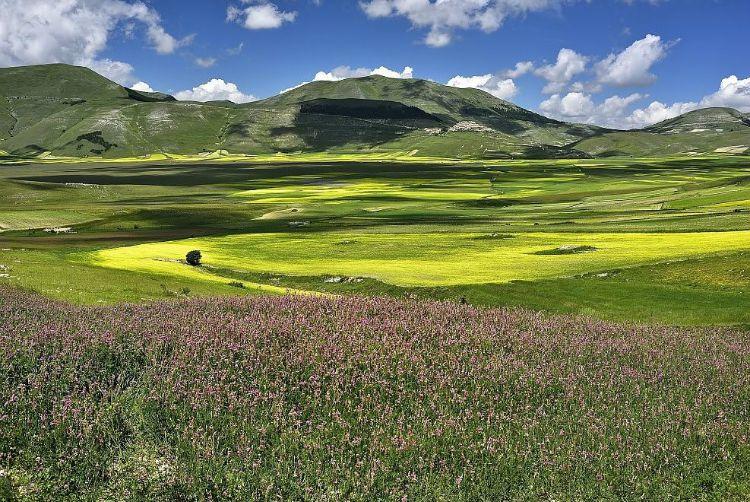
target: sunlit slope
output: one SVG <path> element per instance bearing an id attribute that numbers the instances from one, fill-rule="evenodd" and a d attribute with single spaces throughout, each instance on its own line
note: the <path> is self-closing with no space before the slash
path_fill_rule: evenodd
<path id="1" fill-rule="evenodd" d="M 574 147 L 595 156 L 655 156 L 664 155 L 710 153 L 740 154 L 750 152 L 750 120 L 747 116 L 731 108 L 707 108 L 688 113 L 659 123 L 640 131 L 613 132 L 582 140 Z"/>
<path id="2" fill-rule="evenodd" d="M 17 155 L 36 155 L 46 152 L 61 156 L 84 157 L 126 157 L 160 153 L 195 154 L 219 149 L 234 106 L 230 105 L 176 102 L 173 97 L 160 93 L 144 93 L 125 88 L 85 68 L 57 64 L 0 69 L 0 138 L 4 139 L 1 149 Z"/>
<path id="3" fill-rule="evenodd" d="M 7 138 L 15 135 L 43 119 L 61 111 L 87 102 L 110 103 L 129 98 L 124 88 L 86 68 L 58 64 L 48 65 L 32 66 L 0 69 L 0 138 Z"/>
<path id="4" fill-rule="evenodd" d="M 369 233 L 333 232 L 298 234 L 251 234 L 150 244 L 99 251 L 92 256 L 92 263 L 101 266 L 145 272 L 173 274 L 195 274 L 192 269 L 176 262 L 192 249 L 202 249 L 205 264 L 220 268 L 291 275 L 323 275 L 372 278 L 398 286 L 445 286 L 467 284 L 505 283 L 517 280 L 542 280 L 705 256 L 716 253 L 750 250 L 750 231 L 710 233 L 654 233 L 593 234 L 537 233 L 508 235 L 503 238 L 484 238 L 483 234 L 460 233 Z"/>
<path id="5" fill-rule="evenodd" d="M 123 100 L 123 102 L 101 103 L 83 103 L 74 107 L 69 107 L 34 124 L 4 143 L 4 149 L 11 152 L 30 154 L 48 151 L 55 155 L 79 157 L 95 156 L 110 157 L 128 157 L 160 153 L 195 154 L 219 149 L 222 142 L 221 135 L 231 115 L 231 109 L 219 106 L 202 105 L 190 103 L 142 102 L 131 102 Z"/>

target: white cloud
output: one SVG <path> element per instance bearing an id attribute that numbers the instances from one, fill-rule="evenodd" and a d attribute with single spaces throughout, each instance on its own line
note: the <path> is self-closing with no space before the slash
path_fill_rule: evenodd
<path id="1" fill-rule="evenodd" d="M 281 11 L 275 4 L 263 2 L 258 3 L 247 0 L 243 0 L 243 3 L 251 5 L 243 7 L 230 6 L 227 11 L 227 20 L 236 22 L 241 25 L 250 30 L 271 29 L 280 28 L 285 22 L 292 22 L 296 19 L 297 15 L 296 11 L 289 12 Z"/>
<path id="2" fill-rule="evenodd" d="M 634 110 L 624 121 L 624 126 L 628 128 L 640 128 L 673 118 L 688 112 L 707 107 L 728 107 L 737 109 L 743 112 L 750 112 L 750 77 L 741 80 L 734 74 L 722 80 L 717 91 L 704 97 L 699 102 L 675 102 L 670 105 L 657 101 L 650 103 L 648 107 Z"/>
<path id="3" fill-rule="evenodd" d="M 596 65 L 597 78 L 600 83 L 619 87 L 640 86 L 645 86 L 655 82 L 656 76 L 649 72 L 653 65 L 664 58 L 669 48 L 673 44 L 663 42 L 659 36 L 649 34 L 642 39 L 636 41 L 627 48 L 618 54 L 611 54 Z"/>
<path id="4" fill-rule="evenodd" d="M 401 72 L 395 71 L 383 66 L 377 68 L 371 72 L 371 75 L 378 75 L 390 78 L 403 79 L 409 79 L 413 78 L 413 68 L 408 66 L 404 68 Z"/>
<path id="5" fill-rule="evenodd" d="M 160 54 L 171 54 L 181 47 L 189 45 L 193 42 L 195 35 L 190 35 L 178 40 L 166 32 L 161 26 L 155 25 L 148 26 L 147 34 L 156 52 Z"/>
<path id="6" fill-rule="evenodd" d="M 646 97 L 639 93 L 634 93 L 622 98 L 618 95 L 612 96 L 604 100 L 604 102 L 597 107 L 598 120 L 594 120 L 596 123 L 608 125 L 612 127 L 622 127 L 624 124 L 619 120 L 627 111 L 630 105 Z"/>
<path id="7" fill-rule="evenodd" d="M 141 81 L 134 84 L 131 88 L 134 90 L 142 92 L 156 92 L 148 83 Z"/>
<path id="8" fill-rule="evenodd" d="M 559 93 L 563 91 L 572 78 L 585 71 L 588 58 L 570 49 L 564 48 L 559 51 L 555 64 L 546 65 L 536 69 L 534 73 L 548 81 L 548 83 L 542 91 L 546 94 Z"/>
<path id="9" fill-rule="evenodd" d="M 167 54 L 190 42 L 191 37 L 178 40 L 164 30 L 157 12 L 141 1 L 106 0 L 0 0 L 0 66 L 12 66 L 61 62 L 90 67 L 125 85 L 135 82 L 132 66 L 126 63 L 100 58 L 100 54 L 105 50 L 111 33 L 118 25 L 131 26 L 134 22 L 144 26 L 146 37 L 155 51 L 161 54 Z"/>
<path id="10" fill-rule="evenodd" d="M 349 78 L 357 78 L 374 75 L 378 75 L 393 78 L 413 78 L 413 68 L 408 66 L 404 68 L 401 72 L 382 66 L 375 69 L 365 68 L 352 68 L 348 66 L 340 66 L 328 72 L 322 71 L 317 72 L 312 81 L 337 81 Z"/>
<path id="11" fill-rule="evenodd" d="M 518 62 L 513 69 L 503 71 L 500 75 L 505 78 L 515 79 L 533 71 L 534 67 L 534 63 L 530 61 L 524 61 L 522 62 Z"/>
<path id="12" fill-rule="evenodd" d="M 424 41 L 426 45 L 431 47 L 438 48 L 446 46 L 450 44 L 452 40 L 452 36 L 449 32 L 438 29 L 432 29 L 425 37 Z"/>
<path id="13" fill-rule="evenodd" d="M 682 103 L 684 102 L 678 102 L 671 105 L 667 105 L 658 101 L 654 101 L 646 108 L 633 110 L 632 114 L 624 119 L 624 128 L 642 128 L 680 115 L 699 108 L 699 104 L 692 102 Z"/>
<path id="14" fill-rule="evenodd" d="M 489 93 L 498 98 L 506 100 L 510 99 L 516 95 L 518 91 L 516 84 L 512 79 L 502 79 L 490 74 L 465 77 L 460 75 L 452 78 L 448 81 L 446 85 L 461 88 L 474 88 L 482 90 Z"/>
<path id="15" fill-rule="evenodd" d="M 590 96 L 580 92 L 572 92 L 563 96 L 560 94 L 554 94 L 540 104 L 540 110 L 549 116 L 569 120 L 582 121 L 593 112 L 595 106 Z"/>
<path id="16" fill-rule="evenodd" d="M 735 74 L 721 80 L 719 91 L 716 92 L 703 98 L 701 102 L 701 106 L 732 107 L 744 112 L 750 112 L 750 76 L 744 79 L 739 79 Z"/>
<path id="17" fill-rule="evenodd" d="M 523 15 L 530 12 L 536 12 L 561 6 L 567 0 L 399 0 L 367 0 L 359 3 L 368 18 L 381 18 L 393 16 L 406 17 L 414 27 L 429 30 L 424 40 L 427 45 L 434 47 L 441 47 L 449 44 L 453 39 L 455 30 L 476 28 L 486 32 L 492 32 L 498 29 L 508 17 Z"/>
<path id="18" fill-rule="evenodd" d="M 593 124 L 614 128 L 630 128 L 635 127 L 632 123 L 631 118 L 627 116 L 628 108 L 634 103 L 644 98 L 641 94 L 636 93 L 623 97 L 616 95 L 612 96 L 597 105 L 589 95 L 581 92 L 571 92 L 565 95 L 554 94 L 540 104 L 540 110 L 546 115 L 560 120 Z"/>
<path id="19" fill-rule="evenodd" d="M 210 68 L 214 66 L 216 64 L 217 60 L 216 58 L 208 57 L 199 57 L 194 60 L 195 64 L 203 68 Z"/>
<path id="20" fill-rule="evenodd" d="M 197 101 L 201 102 L 227 100 L 236 103 L 244 103 L 257 100 L 254 96 L 246 94 L 240 91 L 236 84 L 215 78 L 190 90 L 179 91 L 175 94 L 175 98 L 182 101 Z"/>
<path id="21" fill-rule="evenodd" d="M 571 92 L 566 95 L 554 94 L 540 104 L 540 111 L 551 117 L 563 120 L 589 123 L 619 129 L 640 129 L 704 107 L 730 107 L 745 112 L 750 112 L 750 77 L 741 79 L 733 75 L 722 80 L 717 91 L 704 97 L 699 101 L 676 102 L 669 104 L 659 101 L 653 101 L 646 107 L 629 110 L 632 104 L 647 97 L 637 93 L 625 97 L 611 96 L 599 104 L 595 104 L 590 95 L 582 92 Z"/>
<path id="22" fill-rule="evenodd" d="M 574 82 L 569 85 L 570 91 L 577 92 L 593 93 L 597 93 L 601 92 L 603 88 L 602 85 L 596 82 Z"/>
<path id="23" fill-rule="evenodd" d="M 354 68 L 347 66 L 340 66 L 328 71 L 318 71 L 314 76 L 312 81 L 338 81 L 350 78 L 359 78 L 374 75 L 378 75 L 391 78 L 408 79 L 413 78 L 414 70 L 411 66 L 407 66 L 400 72 L 383 66 L 373 69 L 364 67 Z M 281 91 L 281 94 L 310 83 L 310 81 L 305 81 L 299 84 Z"/>
<path id="24" fill-rule="evenodd" d="M 81 62 L 75 64 L 86 66 L 107 78 L 123 85 L 128 85 L 135 82 L 134 69 L 130 64 L 124 62 L 107 59 L 97 59 L 88 62 L 88 64 Z"/>

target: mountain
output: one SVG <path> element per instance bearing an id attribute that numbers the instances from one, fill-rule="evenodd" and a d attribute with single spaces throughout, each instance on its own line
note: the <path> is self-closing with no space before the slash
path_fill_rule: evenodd
<path id="1" fill-rule="evenodd" d="M 638 131 L 612 132 L 585 139 L 575 144 L 574 147 L 593 156 L 644 156 L 709 153 L 725 153 L 740 154 L 750 151 L 750 116 L 730 108 L 706 108 L 687 113 L 664 121 Z"/>
<path id="2" fill-rule="evenodd" d="M 389 133 L 392 137 L 385 143 L 371 142 L 367 147 L 388 150 L 417 151 L 421 154 L 453 156 L 580 156 L 579 152 L 572 151 L 564 146 L 605 130 L 594 126 L 566 124 L 529 111 L 477 89 L 449 87 L 428 81 L 415 79 L 393 79 L 380 76 L 369 76 L 333 82 L 313 82 L 249 106 L 256 109 L 286 109 L 294 111 L 299 106 L 304 113 L 304 103 L 318 99 L 338 100 L 349 99 L 380 101 L 386 100 L 398 102 L 424 111 L 432 116 L 434 123 L 417 128 L 414 124 L 392 122 Z M 339 127 L 364 127 L 363 123 L 347 120 L 339 124 L 300 112 L 294 125 L 303 141 L 310 143 L 309 135 L 313 130 L 320 136 L 319 128 L 330 129 L 334 138 Z M 313 146 L 335 148 L 341 145 L 332 144 L 316 145 L 312 142 Z M 341 114 L 351 119 L 367 119 Z"/>
<path id="3" fill-rule="evenodd" d="M 459 89 L 421 80 L 400 80 L 376 76 L 332 82 L 314 82 L 269 99 L 244 105 L 227 102 L 196 103 L 178 102 L 166 94 L 140 92 L 122 87 L 85 68 L 57 64 L 0 69 L 0 149 L 15 155 L 38 155 L 46 152 L 61 156 L 130 157 L 155 153 L 194 154 L 219 150 L 252 154 L 307 151 L 368 152 L 409 152 L 425 156 L 472 157 L 575 157 L 585 155 L 564 146 L 575 141 L 604 131 L 598 127 L 567 124 L 544 117 L 475 89 Z"/>
<path id="4" fill-rule="evenodd" d="M 476 89 L 460 89 L 422 80 L 372 76 L 332 82 L 312 82 L 265 100 L 240 105 L 226 101 L 203 103 L 178 101 L 166 94 L 141 92 L 121 86 L 86 68 L 56 64 L 0 69 L 0 149 L 14 156 L 53 155 L 79 157 L 135 157 L 158 153 L 191 155 L 217 151 L 250 154 L 285 152 L 321 152 L 363 153 L 400 152 L 423 156 L 486 158 L 542 158 L 620 155 L 662 155 L 667 153 L 708 152 L 732 146 L 737 152 L 750 143 L 748 117 L 732 109 L 705 109 L 638 131 L 614 131 L 589 125 L 569 124 L 548 118 Z"/>

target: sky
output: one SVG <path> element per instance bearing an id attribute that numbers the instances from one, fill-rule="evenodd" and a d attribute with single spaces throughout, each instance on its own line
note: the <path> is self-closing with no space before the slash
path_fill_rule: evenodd
<path id="1" fill-rule="evenodd" d="M 0 67 L 60 62 L 87 66 L 127 87 L 167 92 L 185 100 L 229 99 L 241 103 L 264 98 L 313 80 L 334 80 L 374 73 L 396 78 L 421 78 L 458 87 L 475 87 L 524 107 L 558 119 L 625 129 L 642 127 L 703 106 L 728 106 L 750 113 L 750 44 L 747 40 L 750 21 L 750 0 L 295 0 L 0 0 Z"/>

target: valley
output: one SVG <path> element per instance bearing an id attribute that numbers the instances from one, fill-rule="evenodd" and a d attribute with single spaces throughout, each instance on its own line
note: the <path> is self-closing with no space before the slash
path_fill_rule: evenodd
<path id="1" fill-rule="evenodd" d="M 291 0 L 0 0 L 0 502 L 397 501 L 750 501 L 750 69 L 746 50 L 750 1 L 416 0 L 301 1 Z"/>
<path id="2" fill-rule="evenodd" d="M 281 294 L 291 290 L 313 294 L 379 294 L 460 300 L 483 306 L 518 306 L 554 312 L 587 314 L 614 320 L 679 324 L 750 324 L 746 307 L 750 298 L 750 168 L 741 157 L 690 159 L 428 162 L 394 159 L 377 161 L 334 156 L 299 162 L 246 161 L 240 162 L 82 163 L 6 165 L 1 172 L 0 239 L 5 282 L 76 303 L 140 301 L 179 296 Z M 196 268 L 183 263 L 186 252 L 201 249 L 204 266 Z"/>

